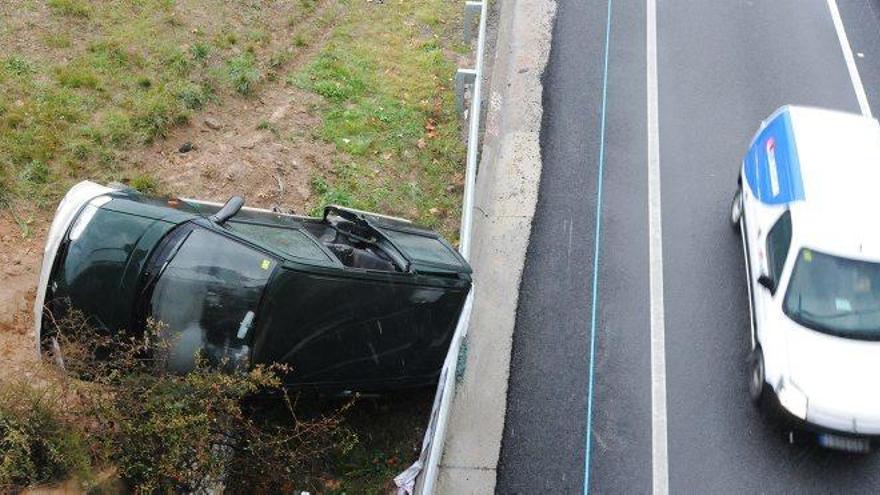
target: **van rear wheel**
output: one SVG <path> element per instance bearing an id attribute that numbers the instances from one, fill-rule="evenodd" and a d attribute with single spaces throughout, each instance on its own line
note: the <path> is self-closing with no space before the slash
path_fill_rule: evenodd
<path id="1" fill-rule="evenodd" d="M 730 214 L 730 221 L 731 227 L 735 230 L 739 230 L 739 226 L 743 212 L 742 189 L 740 186 L 736 191 L 732 200 Z"/>

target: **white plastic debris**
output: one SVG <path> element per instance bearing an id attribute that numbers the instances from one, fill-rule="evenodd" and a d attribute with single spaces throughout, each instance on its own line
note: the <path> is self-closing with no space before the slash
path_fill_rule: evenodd
<path id="1" fill-rule="evenodd" d="M 397 487 L 397 495 L 413 495 L 415 487 L 416 478 L 422 469 L 422 463 L 419 459 L 403 472 L 394 478 L 394 482 Z"/>

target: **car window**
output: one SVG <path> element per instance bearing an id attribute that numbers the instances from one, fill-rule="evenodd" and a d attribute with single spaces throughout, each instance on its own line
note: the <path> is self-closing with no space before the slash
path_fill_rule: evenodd
<path id="1" fill-rule="evenodd" d="M 243 323 L 253 322 L 263 290 L 277 263 L 275 259 L 222 235 L 198 227 L 192 232 L 167 265 L 156 284 L 151 297 L 151 317 L 163 326 L 170 339 L 171 368 L 184 371 L 192 367 L 196 351 L 205 350 L 208 358 L 219 360 L 231 349 L 240 348 L 244 343 L 238 336 Z"/>
<path id="2" fill-rule="evenodd" d="M 234 231 L 257 242 L 262 243 L 293 257 L 302 258 L 318 261 L 329 261 L 330 259 L 308 235 L 296 229 L 240 222 L 228 222 L 229 227 Z"/>
<path id="3" fill-rule="evenodd" d="M 443 242 L 433 237 L 387 229 L 383 231 L 407 256 L 417 262 L 447 265 L 460 266 L 461 262 L 454 252 Z"/>
<path id="4" fill-rule="evenodd" d="M 789 249 L 791 240 L 791 220 L 790 211 L 786 210 L 770 230 L 767 236 L 767 250 L 769 274 L 774 283 L 778 283 L 782 273 Z"/>

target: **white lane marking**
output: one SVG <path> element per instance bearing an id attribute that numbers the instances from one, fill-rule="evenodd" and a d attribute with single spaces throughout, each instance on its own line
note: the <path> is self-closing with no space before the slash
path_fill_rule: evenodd
<path id="1" fill-rule="evenodd" d="M 667 422 L 666 395 L 665 324 L 663 286 L 662 224 L 661 207 L 659 144 L 657 46 L 657 13 L 656 0 L 647 0 L 647 60 L 646 64 L 647 80 L 647 118 L 649 221 L 650 330 L 651 342 L 651 389 L 652 411 L 652 486 L 654 495 L 668 495 Z"/>
<path id="2" fill-rule="evenodd" d="M 826 0 L 843 54 L 849 74 L 858 102 L 861 112 L 865 116 L 872 117 L 872 113 L 868 101 L 863 84 L 858 71 L 850 44 L 842 22 L 836 0 Z"/>

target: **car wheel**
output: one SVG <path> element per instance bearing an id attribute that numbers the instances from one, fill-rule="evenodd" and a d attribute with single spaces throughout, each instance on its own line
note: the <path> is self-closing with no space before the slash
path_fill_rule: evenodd
<path id="1" fill-rule="evenodd" d="M 743 212 L 742 189 L 738 188 L 734 195 L 731 205 L 730 215 L 730 219 L 731 227 L 735 230 L 739 230 L 740 221 L 742 217 Z"/>
<path id="2" fill-rule="evenodd" d="M 749 360 L 749 394 L 752 401 L 756 404 L 760 405 L 765 394 L 766 388 L 765 372 L 763 354 L 759 346 L 753 352 Z"/>

